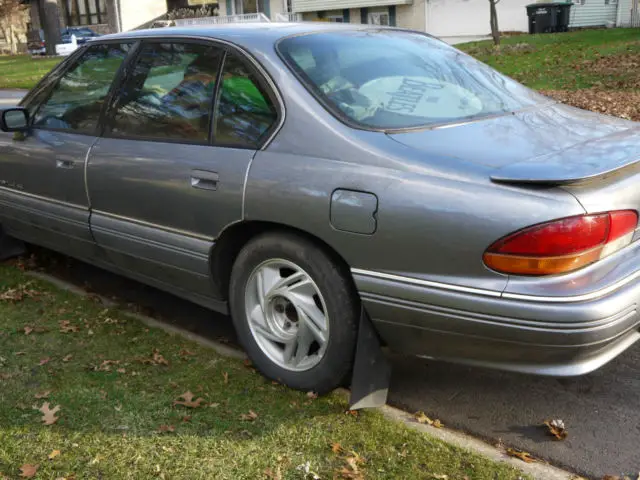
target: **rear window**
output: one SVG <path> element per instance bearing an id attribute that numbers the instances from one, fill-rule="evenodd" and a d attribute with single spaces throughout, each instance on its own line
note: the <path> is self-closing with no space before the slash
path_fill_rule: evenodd
<path id="1" fill-rule="evenodd" d="M 278 51 L 289 66 L 328 109 L 339 116 L 366 128 L 381 129 L 402 129 L 462 121 L 479 117 L 515 111 L 547 100 L 482 63 L 438 40 L 416 33 L 391 30 L 363 30 L 359 31 L 324 32 L 286 38 L 278 44 Z"/>

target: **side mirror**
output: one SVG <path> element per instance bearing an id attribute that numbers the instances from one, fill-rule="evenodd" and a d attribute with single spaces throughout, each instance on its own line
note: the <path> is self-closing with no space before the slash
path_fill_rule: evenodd
<path id="1" fill-rule="evenodd" d="M 19 108 L 13 108 L 2 110 L 0 113 L 0 130 L 7 132 L 23 132 L 29 130 L 29 114 L 26 109 L 17 107 Z"/>

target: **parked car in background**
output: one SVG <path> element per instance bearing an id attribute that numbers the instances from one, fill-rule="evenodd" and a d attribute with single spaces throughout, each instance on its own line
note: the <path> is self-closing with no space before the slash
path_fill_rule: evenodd
<path id="1" fill-rule="evenodd" d="M 568 107 L 530 90 L 441 41 L 421 33 L 370 26 L 291 23 L 152 29 L 107 36 L 81 47 L 36 86 L 17 107 L 0 113 L 0 140 L 0 237 L 40 244 L 173 293 L 220 312 L 231 313 L 238 335 L 255 366 L 270 378 L 302 390 L 324 392 L 340 384 L 352 370 L 359 325 L 368 315 L 383 342 L 397 352 L 521 372 L 560 376 L 580 375 L 601 367 L 640 339 L 640 230 L 640 128 L 637 123 Z"/>
<path id="2" fill-rule="evenodd" d="M 84 45 L 88 40 L 101 36 L 89 28 L 85 27 L 69 27 L 61 30 L 61 44 L 68 44 L 72 43 L 72 37 L 75 36 L 78 45 Z M 34 55 L 44 55 L 46 52 L 46 44 L 43 30 L 31 30 L 27 36 L 27 46 L 29 54 Z"/>

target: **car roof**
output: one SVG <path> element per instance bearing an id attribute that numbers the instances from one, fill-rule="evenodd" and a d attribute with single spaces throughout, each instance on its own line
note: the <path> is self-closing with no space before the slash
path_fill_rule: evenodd
<path id="1" fill-rule="evenodd" d="M 385 27 L 365 25 L 316 22 L 294 22 L 272 23 L 243 23 L 212 25 L 201 25 L 183 26 L 138 30 L 102 36 L 99 41 L 122 39 L 140 39 L 148 37 L 195 37 L 217 39 L 223 40 L 243 46 L 253 47 L 262 44 L 268 39 L 270 44 L 274 44 L 280 39 L 288 36 L 327 31 L 341 31 L 374 30 L 387 29 Z"/>

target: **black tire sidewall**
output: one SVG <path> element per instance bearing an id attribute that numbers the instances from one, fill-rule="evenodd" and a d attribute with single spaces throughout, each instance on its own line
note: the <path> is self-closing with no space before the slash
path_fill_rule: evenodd
<path id="1" fill-rule="evenodd" d="M 231 313 L 237 333 L 242 344 L 257 369 L 267 377 L 299 390 L 325 393 L 341 385 L 351 371 L 354 355 L 360 309 L 359 299 L 351 281 L 344 269 L 339 265 L 321 248 L 303 237 L 286 233 L 272 233 L 262 235 L 249 242 L 238 255 L 232 271 L 229 296 Z M 245 304 L 245 290 L 250 277 L 257 266 L 270 259 L 281 259 L 291 261 L 300 267 L 313 279 L 323 296 L 329 320 L 329 338 L 324 356 L 316 366 L 304 372 L 289 371 L 273 363 L 258 345 L 249 327 Z"/>

